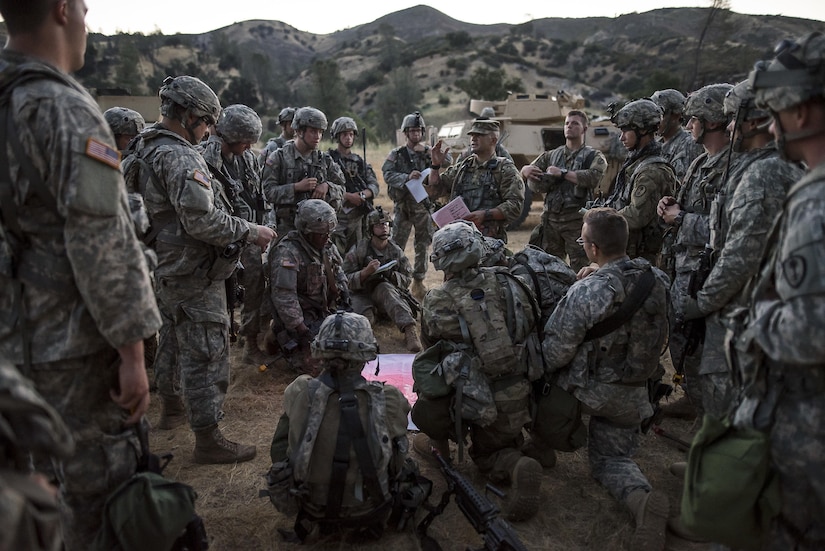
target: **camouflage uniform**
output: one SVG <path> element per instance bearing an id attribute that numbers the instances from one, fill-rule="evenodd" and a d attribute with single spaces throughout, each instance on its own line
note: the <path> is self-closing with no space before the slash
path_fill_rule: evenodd
<path id="1" fill-rule="evenodd" d="M 543 180 L 539 182 L 528 180 L 527 184 L 532 191 L 545 194 L 541 224 L 531 234 L 530 243 L 561 259 L 568 257 L 572 268 L 577 271 L 589 263 L 582 248 L 576 241 L 580 236 L 582 224 L 582 209 L 588 200 L 592 199 L 592 191 L 599 183 L 607 168 L 607 161 L 601 152 L 589 146 L 585 145 L 573 152 L 565 145 L 541 154 L 531 163 L 545 173 L 550 166 L 554 166 L 575 172 L 577 177 L 576 184 L 562 178 L 545 175 Z"/>
<path id="2" fill-rule="evenodd" d="M 784 198 L 791 184 L 803 176 L 800 168 L 779 159 L 775 146 L 771 144 L 766 147 L 742 153 L 735 168 L 729 175 L 725 186 L 717 194 L 710 208 L 710 242 L 714 252 L 714 265 L 707 279 L 697 294 L 697 307 L 703 314 L 707 314 L 705 338 L 699 371 L 703 409 L 707 413 L 721 417 L 730 411 L 732 397 L 732 382 L 726 360 L 724 344 L 728 323 L 724 318 L 747 306 L 748 297 L 742 292 L 747 282 L 756 275 L 772 222 L 781 210 Z"/>
<path id="3" fill-rule="evenodd" d="M 391 151 L 382 166 L 383 178 L 387 185 L 389 196 L 394 205 L 394 214 L 391 238 L 401 249 L 405 249 L 411 230 L 415 227 L 414 246 L 414 259 L 413 278 L 421 281 L 425 278 L 428 267 L 427 257 L 435 227 L 430 210 L 431 203 L 426 199 L 418 204 L 404 184 L 409 180 L 409 175 L 416 170 L 422 172 L 431 166 L 430 146 L 424 144 L 422 152 L 415 151 L 404 145 Z"/>
<path id="4" fill-rule="evenodd" d="M 286 139 L 283 134 L 276 137 L 270 138 L 260 152 L 258 158 L 258 164 L 262 167 L 264 166 L 269 155 L 284 146 L 289 140 Z"/>
<path id="5" fill-rule="evenodd" d="M 598 205 L 615 208 L 627 221 L 629 229 L 627 253 L 631 258 L 642 257 L 654 263 L 662 245 L 663 230 L 656 212 L 657 204 L 661 198 L 674 192 L 677 182 L 673 169 L 661 156 L 661 145 L 657 142 L 652 142 L 639 151 L 631 152 L 620 169 L 613 191 L 608 199 Z"/>
<path id="6" fill-rule="evenodd" d="M 574 283 L 559 303 L 544 328 L 543 352 L 546 368 L 550 373 L 560 371 L 557 384 L 575 395 L 582 403 L 585 412 L 590 414 L 588 453 L 592 475 L 620 502 L 626 502 L 628 496 L 636 490 L 652 491 L 651 485 L 632 458 L 639 446 L 641 421 L 653 414 L 645 384 L 622 382 L 627 369 L 654 372 L 658 364 L 658 358 L 667 337 L 667 291 L 669 284 L 667 276 L 644 259 L 624 257 L 607 263 L 591 275 Z M 610 317 L 627 297 L 642 272 L 652 268 L 656 279 L 653 289 L 641 307 L 628 322 L 601 338 L 585 341 L 585 333 L 597 323 Z"/>
<path id="7" fill-rule="evenodd" d="M 220 151 L 224 141 L 219 136 L 210 136 L 205 144 L 197 146 L 213 174 L 217 172 L 227 181 L 232 184 L 232 189 L 225 191 L 232 204 L 231 214 L 250 222 L 260 225 L 266 224 L 267 207 L 264 202 L 260 179 L 260 170 L 255 155 L 248 149 L 240 156 L 232 154 L 232 159 L 224 158 Z M 238 333 L 253 342 L 257 342 L 257 336 L 265 328 L 265 324 L 269 317 L 269 302 L 265 293 L 266 281 L 262 260 L 263 250 L 255 243 L 248 243 L 241 254 L 240 261 L 243 268 L 238 275 L 238 283 L 244 287 L 244 295 L 240 315 L 241 324 Z"/>
<path id="8" fill-rule="evenodd" d="M 373 199 L 380 193 L 379 185 L 375 174 L 371 166 L 357 154 L 353 153 L 343 157 L 336 149 L 330 149 L 329 153 L 335 162 L 341 167 L 345 180 L 345 192 L 357 193 L 367 189 L 371 191 Z M 367 204 L 360 206 L 355 206 L 344 204 L 338 214 L 338 223 L 332 235 L 332 239 L 342 256 L 353 246 L 365 237 L 365 218 L 371 207 L 372 199 Z"/>
<path id="9" fill-rule="evenodd" d="M 210 170 L 201 154 L 181 136 L 158 125 L 139 136 L 134 153 L 149 164 L 160 185 L 156 186 L 150 181 L 144 184 L 144 196 L 153 226 L 160 229 L 154 245 L 160 263 L 155 273 L 158 303 L 165 322 L 160 332 L 155 370 L 159 394 L 168 399 L 182 393 L 192 429 L 198 431 L 217 424 L 229 382 L 229 322 L 224 278 L 210 273 L 212 266 L 231 244 L 238 247 L 257 237 L 257 226 L 230 214 L 232 206 L 221 184 L 209 176 Z"/>
<path id="10" fill-rule="evenodd" d="M 273 331 L 277 336 L 282 330 L 301 347 L 296 360 L 306 372 L 316 373 L 317 363 L 310 358 L 309 339 L 314 336 L 323 320 L 350 299 L 346 277 L 341 267 L 343 262 L 335 246 L 329 241 L 321 251 L 314 248 L 299 231 L 293 230 L 280 240 L 268 256 L 268 265 L 271 299 L 273 307 Z M 302 322 L 310 331 L 310 335 L 303 336 L 297 333 Z"/>
<path id="11" fill-rule="evenodd" d="M 282 236 L 295 229 L 295 217 L 298 202 L 311 197 L 311 192 L 295 192 L 293 184 L 308 176 L 317 178 L 319 183 L 329 184 L 329 189 L 324 200 L 337 211 L 341 208 L 345 179 L 340 167 L 334 162 L 328 153 L 313 150 L 304 158 L 292 140 L 268 156 L 262 170 L 263 191 L 267 200 L 273 204 L 277 221 L 277 233 Z"/>
<path id="12" fill-rule="evenodd" d="M 385 250 L 379 250 L 372 246 L 370 237 L 362 240 L 345 255 L 343 269 L 346 274 L 351 295 L 353 311 L 366 316 L 370 323 L 374 322 L 377 313 L 386 314 L 401 330 L 416 322 L 408 301 L 399 290 L 407 290 L 411 282 L 411 268 L 410 263 L 403 250 L 390 240 Z M 395 259 L 399 263 L 390 271 L 372 275 L 365 281 L 361 280 L 360 270 L 373 259 L 378 259 L 382 265 Z"/>
<path id="13" fill-rule="evenodd" d="M 504 220 L 486 220 L 480 229 L 484 236 L 500 239 L 507 243 L 506 226 L 521 214 L 524 201 L 524 184 L 519 172 L 511 161 L 504 157 L 495 157 L 483 163 L 479 163 L 477 155 L 471 155 L 460 163 L 451 166 L 441 174 L 436 189 L 439 194 L 449 194 L 451 200 L 458 196 L 462 197 L 470 212 L 498 208 L 504 216 Z"/>
<path id="14" fill-rule="evenodd" d="M 683 127 L 679 127 L 674 135 L 670 139 L 661 141 L 662 147 L 661 154 L 673 169 L 678 183 L 682 182 L 689 167 L 695 158 L 704 152 L 701 145 L 695 142 L 690 134 Z"/>
<path id="15" fill-rule="evenodd" d="M 45 400 L 57 410 L 77 441 L 77 452 L 56 471 L 62 488 L 67 549 L 87 549 L 101 522 L 102 507 L 107 495 L 136 471 L 139 448 L 133 431 L 122 428 L 127 415 L 111 400 L 110 392 L 118 378 L 116 349 L 151 336 L 161 326 L 146 263 L 133 228 L 112 134 L 92 97 L 70 77 L 38 61 L 5 51 L 0 62 L 2 81 L 9 82 L 18 73 L 36 78 L 15 86 L 10 95 L 9 121 L 42 184 L 42 192 L 22 167 L 16 154 L 9 156 L 10 196 L 2 202 L 5 224 L 9 222 L 6 209 L 15 209 L 23 238 L 28 242 L 12 274 L 9 241 L 15 235 L 5 225 L 0 240 L 0 281 L 0 354 L 19 367 Z M 19 321 L 25 319 L 31 358 L 31 366 L 25 369 L 24 342 Z M 19 290 L 26 312 L 17 310 L 15 296 Z"/>

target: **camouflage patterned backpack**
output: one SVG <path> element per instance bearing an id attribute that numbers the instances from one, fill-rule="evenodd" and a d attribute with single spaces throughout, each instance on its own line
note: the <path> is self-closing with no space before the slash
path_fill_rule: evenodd
<path id="1" fill-rule="evenodd" d="M 537 299 L 541 312 L 541 317 L 538 323 L 542 329 L 555 308 L 558 301 L 566 294 L 567 290 L 576 280 L 576 274 L 567 264 L 557 257 L 546 252 L 542 249 L 532 245 L 528 245 L 522 250 L 514 254 L 510 263 L 510 273 L 519 276 L 530 285 Z"/>

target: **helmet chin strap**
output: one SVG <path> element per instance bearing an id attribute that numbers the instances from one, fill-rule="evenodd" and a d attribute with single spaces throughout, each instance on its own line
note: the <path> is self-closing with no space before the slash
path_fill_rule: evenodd
<path id="1" fill-rule="evenodd" d="M 185 113 L 180 122 L 182 126 L 187 133 L 187 139 L 192 145 L 196 145 L 198 141 L 195 137 L 194 133 L 194 129 L 198 126 L 190 127 L 188 122 L 192 115 L 192 109 L 186 109 Z M 198 119 L 198 125 L 202 122 Z"/>

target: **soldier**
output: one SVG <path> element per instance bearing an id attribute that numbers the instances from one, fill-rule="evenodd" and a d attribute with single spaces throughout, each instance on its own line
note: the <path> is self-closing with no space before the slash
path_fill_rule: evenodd
<path id="1" fill-rule="evenodd" d="M 728 117 L 724 111 L 724 98 L 733 85 L 725 84 L 712 84 L 691 93 L 686 102 L 685 115 L 689 117 L 688 128 L 696 142 L 702 144 L 705 151 L 690 166 L 676 197 L 666 196 L 659 201 L 657 212 L 670 227 L 668 241 L 662 253 L 662 267 L 673 276 L 671 291 L 671 325 L 676 328 L 670 338 L 670 354 L 677 372 L 684 373 L 688 384 L 689 396 L 695 407 L 701 407 L 702 397 L 698 372 L 702 351 L 702 344 L 696 340 L 690 345 L 683 323 L 691 274 L 699 269 L 703 254 L 707 255 L 706 247 L 710 242 L 710 215 L 711 203 L 723 186 L 725 171 L 736 171 L 738 153 L 729 153 L 729 138 L 726 131 Z"/>
<path id="2" fill-rule="evenodd" d="M 495 145 L 495 155 L 501 157 L 505 157 L 511 161 L 513 161 L 512 157 L 500 141 L 497 141 Z M 495 118 L 495 111 L 493 107 L 488 106 L 488 107 L 483 108 L 477 120 L 489 120 Z M 467 148 L 456 160 L 458 164 L 473 153 L 471 148 Z"/>
<path id="3" fill-rule="evenodd" d="M 560 372 L 557 384 L 574 395 L 582 404 L 584 413 L 590 414 L 588 452 L 592 475 L 604 486 L 616 500 L 627 505 L 634 517 L 636 525 L 630 550 L 663 550 L 670 502 L 663 492 L 654 490 L 632 458 L 639 446 L 641 422 L 653 414 L 645 382 L 657 371 L 659 357 L 667 338 L 667 292 L 669 281 L 665 274 L 643 258 L 630 259 L 627 254 L 628 226 L 626 219 L 610 208 L 595 208 L 585 214 L 580 240 L 588 259 L 600 266 L 598 270 L 574 283 L 559 303 L 545 326 L 543 349 L 547 373 Z M 587 332 L 602 322 L 611 328 L 600 337 L 590 337 Z M 624 303 L 637 305 L 623 319 L 619 313 Z M 636 296 L 637 289 L 646 285 L 647 289 Z"/>
<path id="4" fill-rule="evenodd" d="M 286 142 L 292 140 L 295 135 L 295 131 L 291 126 L 295 113 L 296 109 L 291 107 L 285 107 L 278 114 L 277 121 L 281 129 L 281 134 L 268 140 L 265 146 L 260 152 L 259 161 L 260 166 L 263 167 L 269 154 L 284 146 Z"/>
<path id="5" fill-rule="evenodd" d="M 582 222 L 582 209 L 588 200 L 592 200 L 592 190 L 596 188 L 607 168 L 607 161 L 602 153 L 584 143 L 588 119 L 584 112 L 573 110 L 566 115 L 564 129 L 565 145 L 541 154 L 530 164 L 522 167 L 521 174 L 532 191 L 545 194 L 541 224 L 535 228 L 529 242 L 562 259 L 568 256 L 570 265 L 576 272 L 587 264 L 586 257 L 576 241 L 580 234 Z"/>
<path id="6" fill-rule="evenodd" d="M 452 199 L 461 196 L 469 211 L 465 219 L 475 224 L 484 236 L 500 239 L 507 243 L 506 226 L 520 215 L 524 201 L 524 184 L 512 160 L 496 155 L 499 125 L 497 121 L 476 119 L 467 134 L 471 137 L 471 155 L 462 162 L 449 167 L 442 175 L 438 170 L 431 170 L 427 182 L 427 193 L 432 198 L 447 194 Z M 443 150 L 443 144 L 440 139 L 431 150 L 433 165 L 443 165 L 448 150 Z"/>
<path id="7" fill-rule="evenodd" d="M 622 131 L 621 142 L 628 151 L 628 155 L 617 176 L 613 191 L 607 201 L 599 201 L 597 205 L 616 209 L 628 222 L 629 233 L 627 254 L 632 258 L 641 257 L 654 264 L 661 248 L 663 231 L 656 214 L 657 204 L 661 198 L 674 192 L 677 182 L 673 169 L 661 155 L 661 144 L 655 140 L 655 133 L 661 122 L 661 109 L 651 100 L 641 99 L 630 102 L 613 115 L 612 122 Z"/>
<path id="8" fill-rule="evenodd" d="M 203 156 L 213 176 L 218 182 L 215 187 L 221 187 L 229 200 L 234 215 L 252 223 L 264 225 L 268 210 L 263 197 L 260 179 L 260 168 L 250 147 L 259 140 L 262 129 L 261 120 L 254 110 L 244 105 L 237 104 L 228 106 L 222 111 L 215 128 L 215 134 L 209 136 L 208 140 L 197 147 Z M 240 257 L 242 268 L 235 277 L 244 290 L 240 316 L 241 323 L 238 332 L 245 340 L 243 361 L 257 365 L 265 364 L 269 360 L 258 346 L 258 336 L 263 330 L 262 320 L 269 320 L 268 300 L 265 294 L 265 278 L 262 261 L 263 249 L 251 242 L 243 250 Z M 238 300 L 230 294 L 237 292 L 236 285 L 227 286 L 228 301 Z"/>
<path id="9" fill-rule="evenodd" d="M 349 117 L 340 117 L 333 122 L 331 132 L 333 141 L 337 143 L 336 149 L 330 149 L 329 153 L 333 159 L 341 168 L 345 178 L 345 188 L 342 207 L 338 214 L 338 223 L 331 238 L 342 256 L 346 254 L 348 250 L 365 237 L 366 218 L 371 209 L 374 198 L 380 193 L 379 185 L 373 169 L 368 163 L 352 150 L 358 131 L 355 121 Z"/>
<path id="10" fill-rule="evenodd" d="M 284 409 L 273 437 L 270 453 L 273 464 L 267 477 L 273 502 L 284 514 L 293 515 L 296 504 L 298 511 L 294 530 L 302 541 L 314 523 L 320 523 L 321 534 L 344 528 L 361 530 L 365 535 L 380 536 L 391 508 L 390 502 L 407 454 L 407 416 L 410 406 L 403 394 L 393 386 L 365 380 L 361 374 L 366 362 L 376 358 L 378 346 L 369 322 L 361 314 L 337 312 L 324 320 L 311 346 L 313 356 L 324 369 L 316 379 L 302 374 L 285 389 L 283 403 Z M 276 481 L 282 481 L 281 493 L 273 492 Z"/>
<path id="11" fill-rule="evenodd" d="M 420 395 L 412 410 L 412 420 L 421 431 L 413 440 L 414 449 L 432 462 L 431 448 L 436 447 L 445 457 L 449 457 L 448 438 L 458 442 L 461 457 L 464 437 L 468 431 L 472 443 L 469 453 L 477 467 L 495 483 L 511 485 L 502 511 L 510 520 L 525 520 L 535 515 L 540 505 L 542 466 L 537 460 L 524 455 L 522 429 L 530 420 L 530 382 L 528 378 L 528 360 L 529 339 L 535 336 L 535 311 L 529 305 L 535 300 L 527 286 L 505 268 L 480 268 L 479 264 L 485 251 L 485 239 L 475 226 L 465 221 L 457 221 L 443 227 L 435 233 L 431 258 L 435 268 L 444 272 L 444 285 L 429 291 L 424 300 L 422 314 L 422 337 L 424 345 L 429 347 L 441 340 L 453 345 L 457 350 L 441 363 L 451 363 L 455 371 L 468 372 L 469 381 L 442 398 L 427 399 Z M 483 396 L 487 400 L 475 400 L 470 409 L 470 396 Z M 452 409 L 464 403 L 460 412 Z"/>
<path id="12" fill-rule="evenodd" d="M 418 302 L 409 292 L 412 270 L 408 259 L 399 246 L 389 239 L 391 222 L 384 213 L 381 206 L 377 206 L 367 217 L 368 226 L 371 236 L 363 239 L 347 252 L 344 262 L 343 269 L 347 276 L 348 285 L 352 293 L 352 305 L 353 311 L 366 317 L 373 325 L 379 313 L 388 316 L 405 336 L 406 347 L 411 352 L 420 352 L 421 345 L 417 332 L 415 318 L 419 308 Z M 394 262 L 393 266 L 376 273 L 380 268 Z"/>
<path id="13" fill-rule="evenodd" d="M 407 139 L 405 145 L 392 150 L 382 166 L 382 173 L 388 189 L 388 194 L 394 205 L 392 239 L 404 251 L 411 231 L 415 227 L 414 244 L 414 265 L 411 292 L 418 301 L 422 300 L 426 290 L 423 283 L 428 267 L 427 256 L 434 229 L 434 223 L 431 217 L 431 204 L 428 199 L 418 203 L 405 185 L 408 181 L 421 178 L 421 173 L 428 167 L 438 171 L 442 166 L 432 164 L 430 145 L 422 143 L 426 124 L 418 111 L 404 116 L 401 129 Z M 448 164 L 452 160 L 448 157 Z"/>
<path id="14" fill-rule="evenodd" d="M 781 511 L 771 524 L 766 549 L 821 549 L 825 544 L 825 476 L 821 468 L 825 437 L 820 421 L 825 415 L 825 341 L 815 335 L 825 322 L 825 242 L 822 229 L 825 225 L 825 174 L 823 160 L 825 149 L 825 36 L 818 32 L 778 45 L 775 60 L 757 65 L 750 77 L 758 105 L 766 106 L 774 116 L 771 130 L 782 158 L 805 163 L 808 172 L 790 190 L 769 242 L 767 260 L 756 287 L 745 332 L 737 343 L 737 350 L 761 357 L 756 372 L 744 372 L 746 398 L 734 422 L 738 426 L 770 431 L 771 465 L 779 479 Z"/>
<path id="15" fill-rule="evenodd" d="M 334 162 L 329 154 L 318 150 L 323 133 L 327 126 L 326 116 L 320 110 L 310 107 L 302 107 L 296 111 L 292 123 L 296 137 L 279 149 L 269 154 L 262 171 L 262 178 L 265 197 L 274 206 L 279 234 L 283 236 L 295 229 L 297 204 L 306 199 L 318 199 L 326 201 L 337 212 L 341 206 L 344 190 L 345 179 L 340 167 Z"/>
<path id="16" fill-rule="evenodd" d="M 104 112 L 104 118 L 112 130 L 118 150 L 122 152 L 126 149 L 129 142 L 145 128 L 145 121 L 141 114 L 134 110 L 122 107 L 112 107 Z"/>
<path id="17" fill-rule="evenodd" d="M 677 181 L 681 183 L 689 166 L 696 157 L 702 153 L 702 146 L 693 140 L 692 136 L 683 128 L 683 115 L 686 98 L 680 91 L 673 89 L 665 89 L 654 92 L 650 98 L 663 110 L 662 120 L 657 131 L 658 138 L 662 145 L 662 155 L 670 164 L 676 175 Z"/>
<path id="18" fill-rule="evenodd" d="M 221 109 L 217 96 L 205 83 L 190 75 L 166 78 L 159 93 L 161 100 L 161 121 L 140 135 L 134 147 L 134 169 L 126 175 L 142 189 L 153 227 L 147 239 L 157 252 L 159 263 L 155 273 L 157 299 L 165 322 L 160 332 L 155 369 L 158 391 L 163 402 L 161 417 L 155 427 L 167 431 L 188 421 L 195 434 L 194 462 L 199 463 L 229 463 L 251 460 L 255 455 L 255 447 L 225 440 L 217 424 L 223 416 L 222 407 L 228 386 L 230 365 L 228 351 L 230 321 L 227 312 L 226 280 L 234 271 L 243 248 L 249 243 L 264 248 L 275 235 L 272 229 L 231 215 L 232 206 L 210 177 L 209 166 L 194 146 L 200 142 L 209 127 L 217 122 Z"/>
<path id="19" fill-rule="evenodd" d="M 311 358 L 309 346 L 324 319 L 339 308 L 349 304 L 349 291 L 341 257 L 329 238 L 337 222 L 336 213 L 330 205 L 319 199 L 309 199 L 299 203 L 295 221 L 296 230 L 289 231 L 269 253 L 268 260 L 271 299 L 273 307 L 271 331 L 267 334 L 267 351 L 274 354 L 279 349 L 286 356 L 292 355 L 292 362 L 305 372 L 314 375 L 318 374 L 318 363 Z"/>
<path id="20" fill-rule="evenodd" d="M 143 353 L 143 340 L 155 333 L 161 324 L 146 263 L 134 231 L 113 136 L 94 99 L 68 74 L 82 68 L 86 43 L 85 4 L 83 0 L 34 0 L 27 2 L 1 0 L 0 11 L 9 35 L 0 59 L 2 118 L 16 131 L 2 133 L 0 199 L 0 354 L 31 380 L 42 398 L 56 409 L 76 440 L 76 452 L 53 471 L 60 485 L 61 512 L 65 550 L 88 550 L 101 524 L 104 503 L 108 495 L 137 471 L 139 443 L 133 427 L 147 411 L 150 397 Z"/>

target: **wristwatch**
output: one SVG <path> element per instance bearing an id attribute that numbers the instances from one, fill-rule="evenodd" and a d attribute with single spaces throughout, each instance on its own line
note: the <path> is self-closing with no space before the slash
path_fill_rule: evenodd
<path id="1" fill-rule="evenodd" d="M 560 169 L 560 172 L 559 177 L 561 178 L 565 178 L 565 177 L 569 171 L 567 170 L 569 169 Z"/>
<path id="2" fill-rule="evenodd" d="M 680 211 L 676 216 L 673 221 L 673 225 L 678 227 L 682 225 L 686 211 L 682 210 L 680 210 Z"/>
<path id="3" fill-rule="evenodd" d="M 366 201 L 366 197 L 364 192 L 362 190 L 360 193 L 359 191 L 359 196 L 362 202 L 364 202 Z"/>

